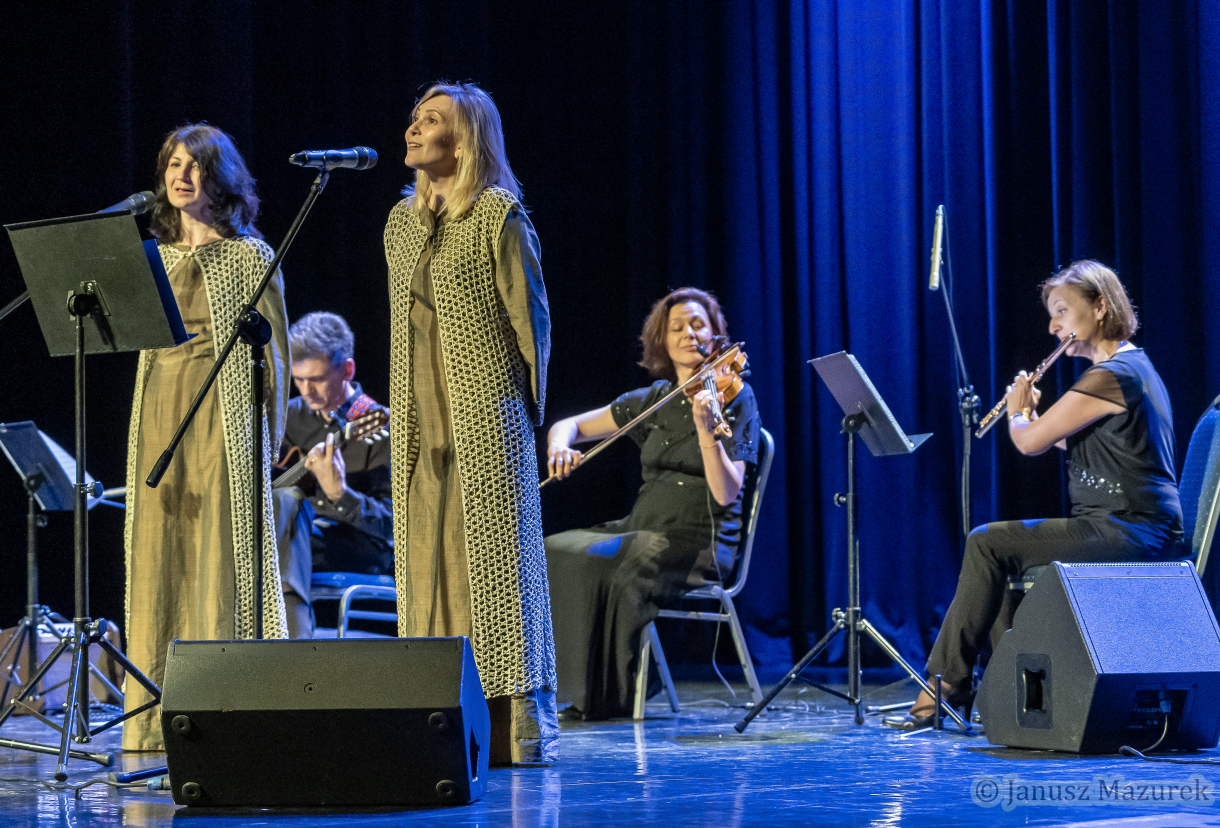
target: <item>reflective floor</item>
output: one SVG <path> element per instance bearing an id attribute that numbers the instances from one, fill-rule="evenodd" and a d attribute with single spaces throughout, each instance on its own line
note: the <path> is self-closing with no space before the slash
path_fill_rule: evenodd
<path id="1" fill-rule="evenodd" d="M 678 688 L 685 707 L 675 715 L 659 695 L 649 707 L 647 721 L 563 724 L 562 761 L 552 768 L 491 770 L 487 795 L 466 807 L 329 812 L 196 809 L 175 806 L 169 794 L 140 788 L 117 790 L 96 783 L 78 791 L 49 789 L 55 758 L 0 747 L 0 826 L 161 826 L 313 825 L 590 826 L 658 825 L 727 827 L 761 825 L 961 825 L 1220 826 L 1220 810 L 1212 800 L 1220 766 L 1152 764 L 1119 757 L 1078 757 L 991 747 L 983 736 L 950 733 L 905 735 L 883 728 L 874 715 L 858 727 L 844 704 L 815 690 L 791 688 L 741 735 L 732 728 L 744 713 L 720 686 L 686 683 Z M 49 741 L 49 729 L 24 717 L 7 722 L 0 737 Z M 73 759 L 70 786 L 106 778 L 103 768 Z M 911 697 L 910 689 L 892 686 L 870 688 L 868 702 L 878 704 Z M 123 770 L 159 764 L 160 755 L 117 755 Z M 117 750 L 118 733 L 101 734 L 89 749 Z M 1220 750 L 1188 757 L 1220 761 Z M 1172 784 L 1174 802 L 1163 801 Z"/>

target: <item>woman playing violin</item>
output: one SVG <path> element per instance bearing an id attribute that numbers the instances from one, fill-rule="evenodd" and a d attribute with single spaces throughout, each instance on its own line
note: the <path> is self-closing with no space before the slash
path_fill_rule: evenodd
<path id="1" fill-rule="evenodd" d="M 741 532 L 741 499 L 746 463 L 756 461 L 759 421 L 753 391 L 743 382 L 736 394 L 711 392 L 701 388 L 691 399 L 680 394 L 627 432 L 640 447 L 644 481 L 630 515 L 622 520 L 550 536 L 545 540 L 556 648 L 559 702 L 571 705 L 561 715 L 566 718 L 600 719 L 628 714 L 632 705 L 640 633 L 657 615 L 658 605 L 684 591 L 721 578 L 731 568 Z M 698 372 L 708 348 L 726 337 L 726 324 L 716 298 L 697 288 L 680 288 L 656 302 L 643 326 L 643 366 L 658 380 L 650 386 L 628 392 L 609 405 L 557 422 L 549 431 L 548 468 L 552 477 L 565 478 L 580 464 L 583 454 L 572 445 L 607 437 Z M 718 436 L 716 409 L 721 408 L 723 423 Z"/>
<path id="2" fill-rule="evenodd" d="M 947 699 L 956 706 L 969 700 L 972 667 L 991 630 L 1008 628 L 1002 615 L 1007 578 L 1052 562 L 1123 562 L 1180 556 L 1182 518 L 1175 478 L 1174 442 L 1170 402 L 1162 381 L 1143 350 L 1130 343 L 1138 322 L 1125 290 L 1112 270 L 1092 260 L 1074 262 L 1043 284 L 1042 300 L 1050 316 L 1049 332 L 1062 342 L 1075 332 L 1076 338 L 1065 353 L 1094 363 L 1065 394 L 1040 416 L 1036 411 L 1040 395 L 1022 371 L 1007 393 L 1009 435 L 1022 454 L 1037 455 L 1057 446 L 1067 452 L 1071 518 L 995 522 L 974 529 L 967 540 L 959 584 L 927 663 L 927 675 L 942 674 Z M 903 730 L 931 725 L 934 703 L 925 691 L 906 716 L 887 718 L 885 723 Z"/>

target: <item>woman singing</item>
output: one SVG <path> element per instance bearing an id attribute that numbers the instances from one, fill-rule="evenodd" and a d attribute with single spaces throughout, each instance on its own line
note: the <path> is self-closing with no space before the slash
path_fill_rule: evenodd
<path id="1" fill-rule="evenodd" d="M 253 180 L 229 135 L 209 125 L 184 126 L 167 136 L 158 158 L 156 199 L 151 225 L 190 340 L 174 348 L 140 353 L 129 436 L 126 527 L 128 656 L 153 682 L 162 683 L 168 645 L 173 639 L 250 639 L 255 630 L 253 543 L 256 531 L 263 531 L 264 637 L 282 637 L 286 634 L 270 502 L 271 447 L 280 445 L 287 388 L 287 344 L 282 278 L 277 271 L 257 307 L 272 326 L 273 338 L 266 348 L 265 442 L 263 459 L 265 487 L 263 527 L 254 527 L 251 506 L 252 470 L 249 346 L 239 343 L 200 408 L 157 489 L 144 483 L 216 360 L 216 339 L 225 339 L 274 255 L 253 225 L 259 207 Z M 124 722 L 124 750 L 164 750 L 156 708 Z M 126 688 L 126 709 L 130 711 L 151 700 L 142 687 L 130 680 Z"/>
<path id="2" fill-rule="evenodd" d="M 999 614 L 1008 577 L 1050 562 L 1122 562 L 1179 556 L 1182 521 L 1176 483 L 1171 406 L 1164 385 L 1144 352 L 1129 341 L 1139 326 L 1128 296 L 1114 272 L 1095 261 L 1076 261 L 1043 284 L 1042 300 L 1051 317 L 1049 331 L 1061 341 L 1074 332 L 1077 340 L 1065 352 L 1094 363 L 1066 393 L 1040 417 L 1035 411 L 1040 394 L 1022 371 L 1006 395 L 1010 438 L 1022 454 L 1038 455 L 1056 446 L 1067 452 L 1071 518 L 994 522 L 975 529 L 968 538 L 959 584 L 927 663 L 927 675 L 942 674 L 948 701 L 959 706 L 969 700 L 972 666 Z M 930 696 L 922 692 L 907 716 L 886 718 L 886 724 L 903 729 L 917 729 L 930 725 L 935 706 Z"/>
<path id="3" fill-rule="evenodd" d="M 710 392 L 702 390 L 690 401 L 679 394 L 629 433 L 641 449 L 644 481 L 629 517 L 589 529 L 564 532 L 546 538 L 561 703 L 566 701 L 565 718 L 601 719 L 631 714 L 641 631 L 658 614 L 658 604 L 728 573 L 741 535 L 741 499 L 746 463 L 756 461 L 759 423 L 753 390 L 746 384 L 723 409 L 733 436 L 717 440 Z M 693 375 L 705 359 L 699 351 L 726 334 L 725 320 L 714 296 L 689 286 L 672 292 L 655 304 L 642 328 L 643 366 L 659 379 L 650 386 L 628 392 L 609 405 L 557 422 L 549 432 L 548 464 L 551 476 L 564 478 L 579 464 L 582 454 L 571 445 L 608 436 Z"/>
<path id="4" fill-rule="evenodd" d="M 533 427 L 542 421 L 551 327 L 535 232 L 519 200 L 519 188 L 506 159 L 500 117 L 490 97 L 475 85 L 436 83 L 425 92 L 415 106 L 406 135 L 406 165 L 416 170 L 414 186 L 391 212 L 384 232 L 391 306 L 392 477 L 399 630 L 401 636 L 469 636 L 492 717 L 491 764 L 548 764 L 558 758 L 554 655 L 541 524 Z"/>

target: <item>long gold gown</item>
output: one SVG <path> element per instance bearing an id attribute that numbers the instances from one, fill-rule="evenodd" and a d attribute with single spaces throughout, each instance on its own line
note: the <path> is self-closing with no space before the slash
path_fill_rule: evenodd
<path id="1" fill-rule="evenodd" d="M 163 678 L 168 644 L 175 639 L 234 639 L 235 578 L 228 477 L 218 393 L 214 386 L 204 401 L 158 488 L 140 491 L 141 505 L 134 516 L 128 655 L 159 686 Z M 137 480 L 144 480 L 166 446 L 216 359 L 209 305 L 202 272 L 194 256 L 187 256 L 168 274 L 187 332 L 197 336 L 176 347 L 157 351 L 149 371 L 141 417 Z M 124 723 L 124 748 L 150 751 L 164 749 L 156 707 Z M 125 687 L 128 711 L 152 698 L 131 678 Z"/>

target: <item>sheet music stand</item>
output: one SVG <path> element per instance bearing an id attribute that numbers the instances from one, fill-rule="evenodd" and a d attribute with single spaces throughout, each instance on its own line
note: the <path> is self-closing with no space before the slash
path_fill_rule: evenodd
<path id="1" fill-rule="evenodd" d="M 0 653 L 0 664 L 6 673 L 4 686 L 0 694 L 0 709 L 4 705 L 14 684 L 22 684 L 17 674 L 23 653 L 26 658 L 27 680 L 36 673 L 38 636 L 43 632 L 61 641 L 65 637 L 55 625 L 69 623 L 67 619 L 38 602 L 37 531 L 46 525 L 46 517 L 37 511 L 72 511 L 74 502 L 71 478 L 75 476 L 75 460 L 30 421 L 0 424 L 0 448 L 21 477 L 27 498 L 27 613 L 18 623 L 16 630 Z M 89 667 L 95 678 L 109 685 L 108 679 L 90 662 Z M 26 701 L 37 700 L 41 695 L 36 684 Z M 121 693 L 111 685 L 109 689 L 121 698 Z M 106 501 L 94 500 L 92 506 Z M 86 473 L 87 484 L 93 479 Z"/>
<path id="2" fill-rule="evenodd" d="M 68 757 L 91 760 L 108 767 L 114 756 L 71 749 L 72 741 L 86 745 L 93 736 L 158 703 L 161 691 L 102 635 L 106 623 L 89 618 L 88 583 L 88 498 L 91 488 L 100 495 L 100 484 L 87 485 L 85 473 L 85 355 L 173 347 L 188 339 L 155 243 L 142 243 L 133 216 L 125 211 L 6 225 L 50 355 L 75 355 L 75 485 L 73 493 L 75 580 L 75 609 L 73 638 L 61 640 L 30 678 L 26 688 L 0 712 L 0 728 L 16 712 L 64 651 L 73 646 L 67 703 L 62 727 L 41 716 L 41 720 L 61 732 L 59 747 L 1 738 L 0 746 L 59 756 L 54 778 L 64 782 Z M 88 719 L 88 683 L 89 645 L 98 644 L 155 698 L 148 704 L 91 729 Z"/>
<path id="3" fill-rule="evenodd" d="M 835 504 L 846 508 L 848 525 L 848 605 L 846 609 L 835 608 L 832 613 L 834 625 L 767 695 L 762 701 L 752 706 L 743 719 L 734 726 L 738 733 L 743 732 L 750 722 L 819 655 L 841 631 L 847 633 L 848 690 L 846 694 L 819 684 L 815 686 L 846 701 L 854 707 L 856 725 L 863 722 L 860 682 L 860 634 L 866 634 L 928 692 L 935 697 L 939 697 L 923 678 L 877 630 L 862 616 L 860 594 L 860 554 L 856 531 L 855 438 L 858 434 L 874 457 L 913 453 L 932 434 L 906 435 L 856 359 L 845 351 L 809 360 L 844 412 L 842 428 L 847 444 L 848 492 L 835 494 Z M 946 704 L 947 713 L 964 729 L 969 730 L 969 725 Z"/>

